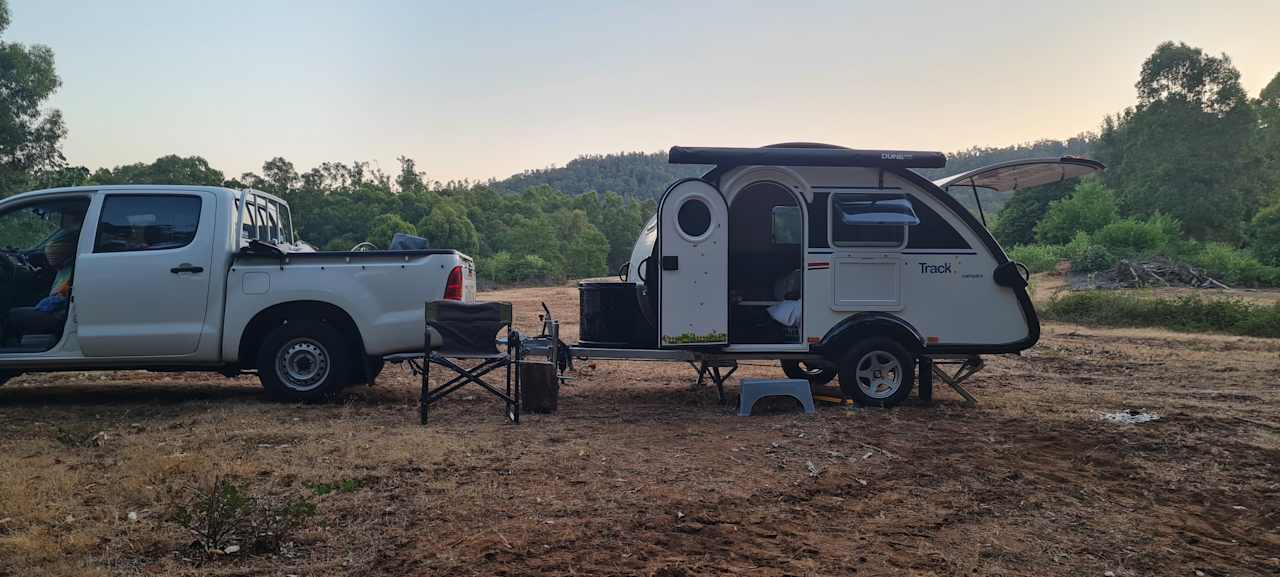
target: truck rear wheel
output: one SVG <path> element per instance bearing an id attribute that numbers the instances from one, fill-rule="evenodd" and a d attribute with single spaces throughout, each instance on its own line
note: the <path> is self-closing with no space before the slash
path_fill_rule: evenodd
<path id="1" fill-rule="evenodd" d="M 257 357 L 259 377 L 269 396 L 275 399 L 293 401 L 319 401 L 330 397 L 338 392 L 348 379 L 352 369 L 350 347 L 333 325 L 313 320 L 294 320 L 276 327 L 265 338 Z"/>
<path id="2" fill-rule="evenodd" d="M 914 364 L 912 355 L 903 345 L 892 339 L 880 337 L 866 339 L 858 343 L 845 356 L 839 366 L 839 378 L 842 392 L 854 399 L 856 403 L 869 406 L 892 407 L 906 399 L 910 393 L 914 382 Z"/>
<path id="3" fill-rule="evenodd" d="M 370 386 L 374 385 L 377 378 L 385 367 L 385 361 L 380 357 L 367 357 L 365 371 L 360 381 Z"/>

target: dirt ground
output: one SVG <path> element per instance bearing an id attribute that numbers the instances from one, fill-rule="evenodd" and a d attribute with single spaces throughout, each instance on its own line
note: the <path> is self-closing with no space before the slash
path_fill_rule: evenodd
<path id="1" fill-rule="evenodd" d="M 765 415 L 737 418 L 736 407 L 718 405 L 714 387 L 692 388 L 693 370 L 677 364 L 589 363 L 563 388 L 558 415 L 528 415 L 519 427 L 505 423 L 499 403 L 471 388 L 439 405 L 428 428 L 415 424 L 415 381 L 404 369 L 390 366 L 376 387 L 350 389 L 340 404 L 294 405 L 266 403 L 254 378 L 140 373 L 76 373 L 24 376 L 0 390 L 0 575 L 650 575 L 666 577 L 712 575 L 1181 575 L 1280 575 L 1280 340 L 1046 325 L 1041 343 L 1021 357 L 993 357 L 971 387 L 981 403 L 966 407 L 954 392 L 940 388 L 932 406 L 908 405 L 889 410 L 828 406 L 807 417 L 780 403 Z M 318 483 L 346 487 L 314 498 L 319 513 L 279 554 L 203 556 L 190 548 L 191 536 L 166 519 L 188 490 L 228 475 L 265 494 L 313 494 Z M 508 290 L 482 296 L 513 301 L 523 330 L 536 331 L 538 302 L 545 301 L 575 335 L 576 290 L 564 288 Z M 1128 409 L 1153 412 L 1161 418 L 1141 425 L 1109 422 L 1101 414 Z M 742 375 L 780 376 L 775 365 L 743 366 Z"/>

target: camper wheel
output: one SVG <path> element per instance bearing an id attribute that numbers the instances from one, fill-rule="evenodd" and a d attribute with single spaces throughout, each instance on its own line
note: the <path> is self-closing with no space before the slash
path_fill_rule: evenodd
<path id="1" fill-rule="evenodd" d="M 892 339 L 881 337 L 873 337 L 858 342 L 845 356 L 839 367 L 839 378 L 842 391 L 860 404 L 869 406 L 894 407 L 909 396 L 914 382 L 914 359 L 908 350 L 900 343 Z"/>
<path id="2" fill-rule="evenodd" d="M 781 366 L 787 378 L 807 380 L 812 385 L 819 386 L 828 384 L 836 377 L 837 371 L 835 366 L 824 363 L 817 363 L 809 361 L 781 360 Z"/>

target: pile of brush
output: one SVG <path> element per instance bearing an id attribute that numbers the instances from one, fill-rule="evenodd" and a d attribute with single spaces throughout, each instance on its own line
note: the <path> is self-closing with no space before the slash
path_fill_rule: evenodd
<path id="1" fill-rule="evenodd" d="M 1184 264 L 1161 258 L 1154 258 L 1149 260 L 1141 261 L 1120 260 L 1111 269 L 1093 274 L 1090 283 L 1097 288 L 1136 288 L 1159 287 L 1180 287 L 1226 289 L 1230 287 L 1207 275 L 1203 270 Z"/>

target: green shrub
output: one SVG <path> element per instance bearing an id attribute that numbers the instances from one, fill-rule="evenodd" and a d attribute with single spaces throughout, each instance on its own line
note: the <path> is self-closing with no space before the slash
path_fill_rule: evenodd
<path id="1" fill-rule="evenodd" d="M 1093 272 L 1102 271 L 1111 268 L 1115 263 L 1117 259 L 1105 246 L 1094 244 L 1087 247 L 1082 257 L 1073 263 L 1073 270 L 1077 270 L 1085 272 Z"/>
<path id="2" fill-rule="evenodd" d="M 255 510 L 253 515 L 249 517 L 249 524 L 247 532 L 252 552 L 271 553 L 279 551 L 292 535 L 304 526 L 307 520 L 316 514 L 316 505 L 304 496 L 273 496 L 256 498 L 255 503 Z"/>
<path id="3" fill-rule="evenodd" d="M 1060 257 L 1070 261 L 1072 265 L 1072 270 L 1086 272 L 1094 272 L 1107 269 L 1114 265 L 1117 259 L 1106 247 L 1095 242 L 1087 232 L 1081 231 L 1076 233 L 1069 243 L 1058 248 L 1058 253 Z"/>
<path id="4" fill-rule="evenodd" d="M 1096 179 L 1086 179 L 1079 184 L 1069 197 L 1051 202 L 1045 216 L 1035 228 L 1036 240 L 1041 243 L 1054 244 L 1069 242 L 1078 232 L 1093 233 L 1118 219 L 1118 209 L 1114 194 Z"/>
<path id="5" fill-rule="evenodd" d="M 480 248 L 479 235 L 474 225 L 466 216 L 465 209 L 441 202 L 433 208 L 429 214 L 421 219 L 416 227 L 418 233 L 427 238 L 432 248 L 443 248 L 454 249 L 469 255 L 476 255 Z"/>
<path id="6" fill-rule="evenodd" d="M 1027 245 L 1035 242 L 1035 226 L 1044 218 L 1050 203 L 1065 197 L 1070 194 L 1075 183 L 1070 181 L 1059 182 L 1015 191 L 1007 203 L 997 212 L 992 231 L 993 235 L 1002 243 L 1010 246 Z"/>
<path id="7" fill-rule="evenodd" d="M 364 481 L 360 479 L 345 479 L 340 481 L 316 483 L 306 485 L 311 492 L 317 496 L 323 496 L 332 493 L 348 493 L 355 492 L 364 487 Z"/>
<path id="8" fill-rule="evenodd" d="M 1205 270 L 1209 275 L 1229 285 L 1258 287 L 1267 286 L 1280 286 L 1280 267 L 1265 265 L 1248 252 L 1223 243 L 1208 243 L 1201 246 L 1199 251 L 1187 259 L 1190 263 Z"/>
<path id="9" fill-rule="evenodd" d="M 373 221 L 367 240 L 378 248 L 384 250 L 388 248 L 395 233 L 400 232 L 418 236 L 418 231 L 416 227 L 396 214 L 384 214 L 376 217 Z"/>
<path id="10" fill-rule="evenodd" d="M 497 283 L 510 283 L 510 279 L 506 278 L 511 266 L 512 255 L 508 252 L 503 251 L 488 257 L 479 257 L 477 265 L 477 273 L 479 280 Z"/>
<path id="11" fill-rule="evenodd" d="M 1014 247 L 1008 250 L 1008 255 L 1010 259 L 1023 264 L 1033 273 L 1049 272 L 1055 270 L 1060 258 L 1058 253 L 1059 247 L 1051 245 L 1023 245 Z"/>
<path id="12" fill-rule="evenodd" d="M 202 549 L 209 551 L 220 551 L 239 541 L 239 534 L 252 513 L 253 503 L 242 486 L 227 479 L 215 479 L 212 485 L 195 490 L 185 502 L 175 507 L 170 517 L 172 521 L 190 532 Z"/>
<path id="13" fill-rule="evenodd" d="M 545 283 L 563 278 L 562 274 L 550 263 L 536 255 L 513 255 L 507 252 L 501 252 L 490 257 L 481 259 L 479 269 L 485 280 L 500 284 L 525 283 Z"/>
<path id="14" fill-rule="evenodd" d="M 225 478 L 217 478 L 211 485 L 193 490 L 183 502 L 175 506 L 169 516 L 169 520 L 190 532 L 199 546 L 206 552 L 225 551 L 231 546 L 249 547 L 256 552 L 277 552 L 290 535 L 300 529 L 309 517 L 316 513 L 315 505 L 307 498 L 302 496 L 278 497 L 273 496 L 255 497 L 248 492 L 245 486 Z"/>
<path id="15" fill-rule="evenodd" d="M 1240 335 L 1280 338 L 1280 304 L 1262 305 L 1236 299 L 1207 299 L 1196 296 L 1165 299 L 1111 291 L 1075 292 L 1055 298 L 1040 308 L 1041 316 L 1046 319 L 1083 324 L 1111 326 L 1158 327 L 1187 332 L 1216 332 Z"/>
<path id="16" fill-rule="evenodd" d="M 510 268 L 510 278 L 515 282 L 547 282 L 559 276 L 552 265 L 539 256 L 530 254 L 514 259 Z"/>
<path id="17" fill-rule="evenodd" d="M 1161 253 L 1180 236 L 1180 223 L 1174 218 L 1161 214 L 1157 214 L 1146 220 L 1128 218 L 1109 223 L 1091 236 L 1092 240 L 1105 247 L 1114 254 L 1125 257 Z"/>
<path id="18" fill-rule="evenodd" d="M 1246 229 L 1246 236 L 1250 250 L 1255 257 L 1264 264 L 1274 266 L 1280 266 L 1280 203 L 1260 210 L 1249 223 Z"/>

